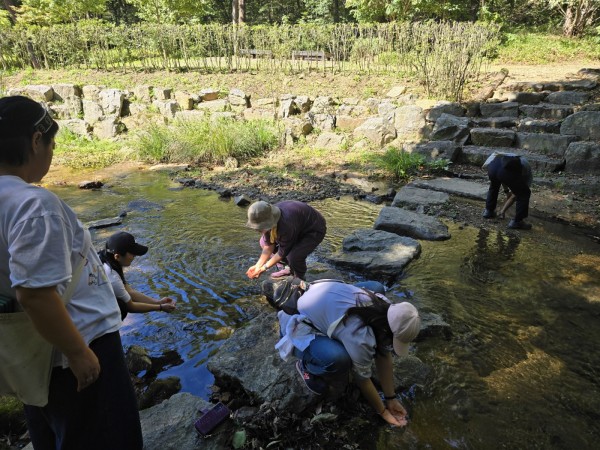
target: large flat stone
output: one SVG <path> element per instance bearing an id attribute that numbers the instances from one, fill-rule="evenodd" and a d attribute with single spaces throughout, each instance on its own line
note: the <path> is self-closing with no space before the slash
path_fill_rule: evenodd
<path id="1" fill-rule="evenodd" d="M 407 185 L 402 188 L 396 195 L 392 202 L 391 206 L 398 207 L 405 205 L 424 205 L 422 206 L 445 204 L 449 199 L 449 195 L 444 192 L 433 192 L 427 189 L 423 189 Z"/>
<path id="2" fill-rule="evenodd" d="M 451 238 L 447 226 L 438 219 L 434 217 L 395 207 L 383 207 L 373 227 L 377 230 L 382 230 L 397 234 L 401 236 L 408 236 L 416 239 L 431 240 L 437 241 Z"/>
<path id="3" fill-rule="evenodd" d="M 449 194 L 456 195 L 467 198 L 480 199 L 485 199 L 487 195 L 488 185 L 459 178 L 445 178 L 437 178 L 429 180 L 416 180 L 411 183 L 411 186 L 431 190 L 445 192 Z M 481 163 L 485 162 L 485 158 Z"/>
<path id="4" fill-rule="evenodd" d="M 328 260 L 336 266 L 347 268 L 374 276 L 395 276 L 400 274 L 405 266 L 420 255 L 421 247 L 420 243 L 414 239 L 382 230 L 360 229 L 355 231 L 344 239 L 341 251 L 328 256 Z"/>

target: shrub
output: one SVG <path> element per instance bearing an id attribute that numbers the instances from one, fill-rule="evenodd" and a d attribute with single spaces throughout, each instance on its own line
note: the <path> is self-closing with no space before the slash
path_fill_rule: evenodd
<path id="1" fill-rule="evenodd" d="M 447 167 L 448 161 L 444 160 L 427 161 L 422 155 L 414 153 L 410 153 L 396 147 L 390 147 L 382 154 L 377 154 L 372 157 L 372 162 L 378 167 L 389 173 L 397 180 L 404 180 L 423 172 L 437 172 Z"/>
<path id="2" fill-rule="evenodd" d="M 263 154 L 264 152 L 277 146 L 279 141 L 277 131 L 273 125 L 264 121 L 237 121 L 230 119 L 215 119 L 207 118 L 201 121 L 193 121 L 181 120 L 170 126 L 154 127 L 141 134 L 136 146 L 140 157 L 144 160 L 152 162 L 222 163 L 229 157 L 243 160 Z"/>

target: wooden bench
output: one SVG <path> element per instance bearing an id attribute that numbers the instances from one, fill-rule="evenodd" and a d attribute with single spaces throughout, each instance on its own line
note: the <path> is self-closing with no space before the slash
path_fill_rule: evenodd
<path id="1" fill-rule="evenodd" d="M 248 56 L 252 58 L 263 57 L 272 58 L 273 54 L 272 55 L 272 51 L 268 50 L 252 49 L 240 49 L 239 54 L 244 56 Z"/>
<path id="2" fill-rule="evenodd" d="M 292 51 L 292 60 L 318 60 L 323 61 L 332 59 L 332 55 L 330 53 L 323 51 Z"/>

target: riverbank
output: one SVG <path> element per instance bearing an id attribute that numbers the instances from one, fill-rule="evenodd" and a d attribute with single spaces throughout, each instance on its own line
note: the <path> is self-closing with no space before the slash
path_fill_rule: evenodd
<path id="1" fill-rule="evenodd" d="M 96 170 L 75 171 L 67 167 L 53 166 L 43 182 L 48 185 L 78 184 L 86 180 L 100 181 L 109 185 L 112 180 L 126 176 L 133 172 L 152 170 L 169 170 L 172 178 L 185 184 L 194 179 L 195 185 L 221 192 L 228 192 L 233 196 L 244 195 L 253 200 L 260 198 L 272 201 L 287 199 L 311 201 L 348 195 L 378 203 L 392 200 L 387 190 L 397 191 L 411 180 L 397 181 L 385 176 L 374 167 L 366 163 L 361 166 L 349 163 L 339 158 L 317 158 L 311 159 L 301 158 L 294 149 L 279 149 L 236 169 L 227 169 L 220 167 L 153 166 L 136 162 L 125 163 Z M 557 173 L 534 178 L 530 208 L 530 217 L 533 221 L 544 220 L 562 223 L 572 226 L 574 232 L 587 235 L 600 243 L 600 176 L 579 176 Z M 480 228 L 495 228 L 501 225 L 496 221 L 489 221 L 481 218 L 482 202 L 453 198 L 448 207 L 440 208 L 436 215 L 464 224 Z M 456 165 L 439 175 L 478 180 L 485 183 L 487 178 L 484 170 L 472 166 Z"/>

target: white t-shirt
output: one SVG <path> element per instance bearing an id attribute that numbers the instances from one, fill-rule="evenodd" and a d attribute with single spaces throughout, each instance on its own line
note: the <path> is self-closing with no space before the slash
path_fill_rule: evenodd
<path id="1" fill-rule="evenodd" d="M 104 262 L 103 266 L 106 274 L 110 282 L 116 298 L 126 303 L 131 301 L 131 297 L 126 289 L 124 284 L 121 278 L 117 272 L 108 264 Z"/>
<path id="2" fill-rule="evenodd" d="M 348 284 L 337 282 L 321 282 L 312 284 L 309 289 L 298 299 L 298 309 L 322 334 L 326 335 L 330 325 L 344 315 L 349 308 L 363 304 L 371 303 L 370 299 L 361 288 Z M 344 323 L 339 323 L 331 337 L 339 341 L 343 344 L 353 363 L 352 369 L 355 377 L 363 379 L 369 378 L 372 374 L 372 365 L 376 352 L 376 341 L 374 333 L 370 326 L 365 326 L 363 321 L 358 316 L 349 316 Z M 280 313 L 280 324 L 290 317 Z M 281 330 L 285 330 L 283 323 Z"/>
<path id="3" fill-rule="evenodd" d="M 0 295 L 16 299 L 15 287 L 38 288 L 56 286 L 59 294 L 63 293 L 75 267 L 84 256 L 86 261 L 76 288 L 66 308 L 77 329 L 87 343 L 105 334 L 118 330 L 121 324 L 119 309 L 113 291 L 94 248 L 90 244 L 86 255 L 81 255 L 86 238 L 90 242 L 89 233 L 77 218 L 73 210 L 55 195 L 45 189 L 29 184 L 17 176 L 0 176 L 0 264 Z"/>

